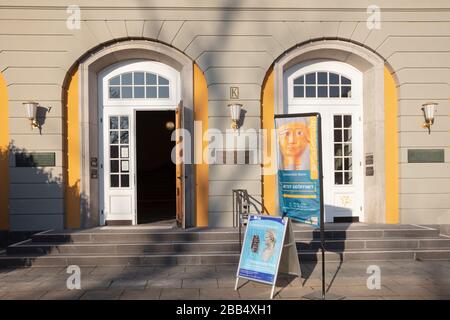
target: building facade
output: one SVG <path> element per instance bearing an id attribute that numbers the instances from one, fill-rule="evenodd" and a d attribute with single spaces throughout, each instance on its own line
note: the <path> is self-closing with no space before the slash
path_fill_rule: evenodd
<path id="1" fill-rule="evenodd" d="M 175 218 L 185 227 L 199 226 L 222 227 L 233 226 L 232 189 L 245 189 L 263 204 L 272 215 L 278 213 L 276 164 L 273 145 L 274 114 L 320 112 L 322 119 L 324 187 L 326 222 L 357 221 L 373 223 L 450 224 L 450 175 L 449 160 L 450 4 L 446 1 L 379 1 L 375 6 L 369 1 L 240 1 L 77 1 L 3 1 L 0 5 L 0 229 L 13 231 L 84 228 L 102 225 L 137 224 Z M 422 126 L 425 120 L 422 105 L 430 101 L 438 104 L 430 132 Z M 231 128 L 230 103 L 242 104 L 237 130 Z M 27 113 L 33 105 L 26 102 L 37 102 L 37 110 L 31 126 Z"/>

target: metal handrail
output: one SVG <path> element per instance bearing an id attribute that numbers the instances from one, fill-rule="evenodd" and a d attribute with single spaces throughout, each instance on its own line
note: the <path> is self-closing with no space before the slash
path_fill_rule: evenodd
<path id="1" fill-rule="evenodd" d="M 270 215 L 267 210 L 261 202 L 252 196 L 248 194 L 246 189 L 232 189 L 233 207 L 233 226 L 239 228 L 239 240 L 240 252 L 242 247 L 242 228 L 248 218 L 248 215 L 252 213 L 252 207 L 256 214 Z"/>

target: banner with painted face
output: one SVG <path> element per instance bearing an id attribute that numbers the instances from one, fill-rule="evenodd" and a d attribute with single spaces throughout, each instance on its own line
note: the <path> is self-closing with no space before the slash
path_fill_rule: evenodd
<path id="1" fill-rule="evenodd" d="M 275 124 L 277 144 L 278 176 L 278 187 L 280 211 L 283 215 L 304 223 L 319 226 L 320 222 L 321 198 L 321 190 L 319 160 L 319 142 L 320 116 L 317 114 L 290 114 L 275 116 Z"/>

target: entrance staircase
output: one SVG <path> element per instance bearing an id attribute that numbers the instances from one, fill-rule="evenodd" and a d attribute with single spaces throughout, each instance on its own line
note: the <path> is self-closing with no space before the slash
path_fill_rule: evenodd
<path id="1" fill-rule="evenodd" d="M 9 246 L 0 256 L 0 267 L 23 266 L 65 266 L 70 265 L 87 266 L 102 265 L 106 266 L 119 265 L 151 266 L 162 265 L 204 265 L 237 264 L 239 260 L 239 233 L 237 228 L 205 229 L 191 229 L 187 230 L 146 228 L 138 227 L 113 227 L 74 231 L 48 231 L 35 234 L 28 240 Z M 325 225 L 326 247 L 326 261 L 351 261 L 434 260 L 450 260 L 450 236 L 440 235 L 438 226 L 398 225 L 382 225 L 333 223 Z M 321 259 L 319 230 L 306 225 L 293 223 L 294 231 L 300 261 L 317 261 Z"/>

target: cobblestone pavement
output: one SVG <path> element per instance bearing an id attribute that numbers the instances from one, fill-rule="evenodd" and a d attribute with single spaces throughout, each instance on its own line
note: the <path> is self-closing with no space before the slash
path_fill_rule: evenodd
<path id="1" fill-rule="evenodd" d="M 163 299 L 186 300 L 201 299 L 269 299 L 271 287 L 267 285 L 240 280 L 238 291 L 234 290 L 236 266 L 181 266 L 159 267 L 97 267 L 81 267 L 81 290 L 68 290 L 66 284 L 69 275 L 64 267 L 43 267 L 0 269 L 0 299 Z M 345 262 L 341 265 L 337 263 L 327 263 L 326 280 L 328 293 L 347 299 L 441 299 L 450 300 L 450 261 L 395 261 L 393 262 Z M 274 299 L 303 299 L 306 294 L 321 290 L 321 264 L 301 264 L 302 278 L 280 275 L 278 280 Z M 368 290 L 367 283 L 369 275 L 366 269 L 371 265 L 379 266 L 381 273 L 381 285 L 379 289 Z"/>

